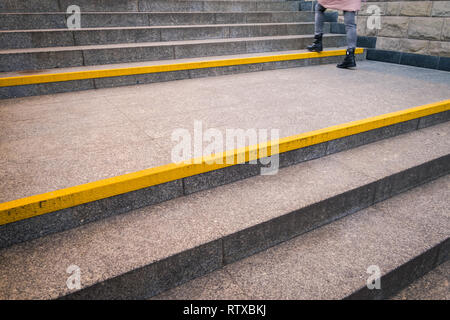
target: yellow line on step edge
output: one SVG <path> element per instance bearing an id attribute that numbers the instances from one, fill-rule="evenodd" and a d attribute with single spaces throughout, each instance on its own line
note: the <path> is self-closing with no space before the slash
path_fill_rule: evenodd
<path id="1" fill-rule="evenodd" d="M 271 146 L 277 142 L 268 142 L 267 145 L 258 145 L 227 151 L 207 157 L 192 159 L 190 164 L 177 164 L 173 163 L 136 172 L 89 183 L 32 196 L 0 204 L 0 225 L 6 224 L 44 214 L 121 194 L 214 170 L 230 166 L 228 159 L 234 159 L 234 163 L 238 163 L 237 159 L 242 159 L 240 163 L 277 153 L 275 148 L 273 154 Z M 429 104 L 404 110 L 347 123 L 288 137 L 278 140 L 278 153 L 281 153 L 356 134 L 433 114 L 450 110 L 450 99 L 443 101 Z M 222 159 L 222 164 L 217 164 L 216 159 Z"/>
<path id="2" fill-rule="evenodd" d="M 50 74 L 42 74 L 0 78 L 0 87 L 27 85 L 45 83 L 69 81 L 98 78 L 113 77 L 143 74 L 166 72 L 228 66 L 270 62 L 296 60 L 312 58 L 316 58 L 345 55 L 346 50 L 331 50 L 319 53 L 311 52 L 254 57 L 203 61 L 172 64 L 138 67 L 120 68 L 96 70 L 91 70 Z M 362 54 L 365 50 L 362 48 L 357 48 L 355 54 Z"/>

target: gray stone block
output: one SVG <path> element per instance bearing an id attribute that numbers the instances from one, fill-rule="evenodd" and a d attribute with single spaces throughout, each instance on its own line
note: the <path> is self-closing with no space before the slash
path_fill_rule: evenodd
<path id="1" fill-rule="evenodd" d="M 231 42 L 217 42 L 197 44 L 192 44 L 180 45 L 174 46 L 175 55 L 175 59 L 195 57 L 206 56 L 216 56 L 232 54 L 239 54 L 246 53 L 246 45 L 247 41 L 235 41 Z"/>
<path id="2" fill-rule="evenodd" d="M 94 79 L 87 79 L 83 80 L 67 81 L 62 82 L 46 83 L 30 85 L 19 86 L 5 87 L 0 87 L 0 99 L 7 99 L 21 97 L 43 95 L 58 93 L 70 92 L 77 91 L 95 89 L 94 83 Z"/>
<path id="3" fill-rule="evenodd" d="M 0 12 L 4 13 L 25 12 L 60 12 L 61 10 L 60 6 L 58 1 L 52 0 L 15 0 L 11 1 L 0 1 Z"/>
<path id="4" fill-rule="evenodd" d="M 173 54 L 173 46 L 144 46 L 140 47 L 126 47 L 118 48 L 83 50 L 84 61 L 84 65 L 88 66 L 91 65 L 96 65 L 131 62 L 165 60 L 174 59 Z"/>
<path id="5" fill-rule="evenodd" d="M 325 156 L 326 153 L 327 143 L 322 143 L 310 146 L 299 149 L 286 152 L 279 154 L 279 162 L 280 168 L 286 167 L 306 161 L 312 160 L 318 158 Z"/>
<path id="6" fill-rule="evenodd" d="M 103 44 L 124 43 L 146 42 L 161 41 L 161 29 L 117 29 L 107 30 L 105 29 L 103 30 L 74 31 L 73 36 L 75 40 L 76 45 L 99 45 Z"/>
<path id="7" fill-rule="evenodd" d="M 420 118 L 419 121 L 418 129 L 420 129 L 424 128 L 449 121 L 450 121 L 450 111 L 445 111 L 443 112 L 442 112 L 427 116 Z"/>
<path id="8" fill-rule="evenodd" d="M 15 14 L 0 15 L 0 30 L 17 30 L 42 29 L 54 29 L 67 28 L 66 21 L 66 15 L 59 13 L 25 14 L 20 13 Z"/>
<path id="9" fill-rule="evenodd" d="M 257 11 L 257 9 L 256 2 L 247 2 L 235 1 L 231 2 L 221 1 L 207 1 L 203 2 L 204 7 L 203 10 L 207 12 L 239 12 L 248 11 L 252 12 Z"/>
<path id="10" fill-rule="evenodd" d="M 70 46 L 74 46 L 75 44 L 73 36 L 70 31 L 44 32 L 37 31 L 39 32 L 22 32 L 0 33 L 0 47 L 3 49 L 13 49 L 42 47 Z"/>
<path id="11" fill-rule="evenodd" d="M 70 229 L 114 215 L 123 213 L 143 207 L 169 200 L 183 195 L 183 188 L 181 179 L 170 182 L 103 199 L 69 208 L 37 216 L 31 218 L 0 226 L 0 248 L 8 247 L 16 243 L 27 241 L 50 234 Z"/>
<path id="12" fill-rule="evenodd" d="M 59 0 L 60 5 L 62 12 L 66 12 L 68 6 L 75 4 L 79 6 L 82 12 L 138 12 L 138 2 L 141 0 L 116 0 L 112 1 L 104 0 L 94 0 L 96 1 L 88 0 L 75 0 L 77 1 L 69 0 Z"/>
<path id="13" fill-rule="evenodd" d="M 184 283 L 192 279 L 214 271 L 222 266 L 222 244 L 220 239 L 189 250 L 131 271 L 122 275 L 115 277 L 63 297 L 60 299 L 109 299 L 142 299 L 147 298 Z"/>
<path id="14" fill-rule="evenodd" d="M 161 36 L 161 41 L 175 41 L 203 39 L 213 39 L 228 38 L 228 27 L 223 27 L 209 26 L 207 27 L 203 27 L 181 28 L 164 28 L 160 30 Z"/>
<path id="15" fill-rule="evenodd" d="M 279 2 L 265 1 L 261 2 L 255 1 L 257 11 L 299 11 L 300 9 L 300 2 L 298 1 L 290 1 L 282 2 L 284 1 Z"/>
<path id="16" fill-rule="evenodd" d="M 179 71 L 168 72 L 158 73 L 154 73 L 134 75 L 116 77 L 100 78 L 94 79 L 95 83 L 95 88 L 108 88 L 122 86 L 151 83 L 170 81 L 186 79 L 190 78 L 189 70 L 181 70 Z"/>
<path id="17" fill-rule="evenodd" d="M 260 71 L 264 70 L 262 64 L 248 64 L 244 65 L 239 65 L 220 67 L 195 69 L 189 70 L 190 78 L 198 78 L 214 76 L 228 75 L 232 74 L 252 72 Z"/>
<path id="18" fill-rule="evenodd" d="M 83 55 L 81 50 L 65 50 L 63 51 L 44 51 L 29 53 L 6 53 L 0 54 L 0 72 L 4 72 L 26 70 L 46 69 L 82 66 L 83 64 Z"/>
<path id="19" fill-rule="evenodd" d="M 329 140 L 327 151 L 327 155 L 345 150 L 387 138 L 412 131 L 417 129 L 419 119 L 414 119 L 409 121 L 403 122 L 389 126 L 376 129 L 330 141 Z"/>
<path id="20" fill-rule="evenodd" d="M 84 28 L 109 27 L 126 27 L 145 26 L 149 26 L 157 14 L 141 13 L 126 12 L 118 13 L 86 13 L 86 12 L 82 14 L 81 21 L 81 27 Z M 168 17 L 170 20 L 170 13 Z"/>
<path id="21" fill-rule="evenodd" d="M 204 11 L 204 3 L 201 1 L 165 1 L 143 0 L 139 0 L 139 11 L 146 12 L 153 12 L 151 11 L 158 12 L 200 12 Z"/>
<path id="22" fill-rule="evenodd" d="M 298 60 L 294 60 L 280 61 L 264 63 L 263 66 L 263 70 L 273 70 L 278 69 L 291 68 L 309 66 L 311 62 L 310 59 L 302 59 Z"/>
<path id="23" fill-rule="evenodd" d="M 222 185 L 248 178 L 254 176 L 259 175 L 261 171 L 261 166 L 258 162 L 258 164 L 239 164 L 208 172 L 189 177 L 183 178 L 184 192 L 187 195 L 196 192 L 213 188 Z"/>

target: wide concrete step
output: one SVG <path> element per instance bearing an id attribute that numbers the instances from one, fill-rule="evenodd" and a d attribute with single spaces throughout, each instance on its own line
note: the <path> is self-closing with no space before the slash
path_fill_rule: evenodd
<path id="1" fill-rule="evenodd" d="M 85 0 L 77 0 L 76 5 L 80 7 L 81 12 L 145 12 L 149 11 L 170 12 L 184 12 L 195 11 L 199 12 L 226 11 L 234 12 L 253 11 L 299 11 L 299 7 L 300 1 L 290 1 L 276 0 L 272 1 L 258 0 L 221 1 L 175 0 L 121 0 L 117 1 Z M 0 5 L 0 12 L 66 12 L 68 7 L 75 4 L 74 1 L 68 0 L 31 0 L 16 0 L 12 1 L 3 1 Z"/>
<path id="2" fill-rule="evenodd" d="M 317 229 L 262 252 L 226 266 L 214 272 L 156 296 L 152 299 L 185 299 L 189 300 L 206 299 L 324 299 L 388 299 L 394 295 L 394 299 L 449 299 L 448 282 L 449 278 L 450 228 L 448 206 L 448 199 L 450 195 L 450 176 L 446 177 L 416 188 L 325 226 Z M 367 283 L 373 285 L 372 289 L 368 288 Z M 380 279 L 376 287 L 375 278 Z"/>
<path id="3" fill-rule="evenodd" d="M 243 23 L 270 23 L 293 22 L 312 22 L 314 18 L 314 13 L 310 12 L 291 12 L 274 11 L 270 12 L 172 12 L 137 12 L 139 13 L 127 12 L 91 13 L 87 12 L 82 14 L 81 24 L 81 28 L 114 27 L 158 26 L 171 25 L 197 25 Z M 0 30 L 60 29 L 67 29 L 67 13 L 0 13 Z"/>
<path id="4" fill-rule="evenodd" d="M 381 202 L 419 185 L 449 173 L 449 124 L 444 123 L 281 169 L 276 175 L 261 175 L 216 188 L 202 191 L 95 222 L 70 230 L 0 250 L 0 298 L 8 299 L 92 298 L 96 299 L 133 298 L 147 298 L 223 267 L 241 276 L 239 281 L 257 298 L 268 296 L 276 298 L 315 297 L 339 298 L 356 294 L 352 297 L 372 297 L 365 289 L 367 267 L 377 264 L 384 274 L 419 256 L 419 261 L 411 266 L 429 267 L 448 258 L 448 216 L 447 207 L 449 176 L 385 202 Z M 81 288 L 67 286 L 68 276 L 79 269 Z M 237 263 L 232 263 L 303 234 L 299 238 Z M 366 208 L 368 209 L 341 221 L 332 222 Z M 385 295 L 390 286 L 376 295 Z M 331 222 L 329 226 L 306 233 Z M 263 281 L 268 285 L 260 285 L 256 279 Z M 416 277 L 417 272 L 405 273 Z"/>
<path id="5" fill-rule="evenodd" d="M 168 81 L 244 73 L 260 71 L 308 66 L 340 62 L 345 54 L 345 48 L 328 48 L 320 54 L 315 54 L 305 50 L 298 50 L 218 56 L 152 61 L 113 64 L 38 70 L 32 71 L 5 72 L 0 74 L 0 99 L 7 99 L 20 97 L 44 95 L 85 90 L 125 86 Z M 366 52 L 358 48 L 356 57 L 357 61 L 364 61 Z"/>
<path id="6" fill-rule="evenodd" d="M 167 41 L 234 38 L 313 34 L 314 32 L 314 26 L 312 22 L 297 22 L 293 23 L 266 23 L 236 24 L 198 25 L 174 26 L 123 27 L 99 28 L 87 28 L 76 30 L 55 29 L 0 31 L 0 47 L 3 49 L 36 48 L 64 46 L 77 46 L 106 44 L 147 42 L 156 41 L 156 42 Z M 328 22 L 325 26 L 324 32 L 328 33 L 330 29 Z"/>
<path id="7" fill-rule="evenodd" d="M 291 35 L 287 36 L 254 37 L 221 39 L 151 42 L 118 44 L 81 46 L 0 50 L 0 72 L 57 68 L 100 65 L 107 64 L 176 59 L 199 57 L 254 53 L 305 49 L 313 40 L 313 35 Z M 322 39 L 325 47 L 340 47 L 345 45 L 345 35 L 329 34 Z"/>
<path id="8" fill-rule="evenodd" d="M 444 72 L 365 61 L 358 64 L 358 73 L 325 65 L 207 78 L 190 79 L 163 83 L 102 89 L 0 101 L 0 111 L 2 116 L 0 149 L 3 177 L 0 195 L 0 247 L 64 230 L 121 213 L 260 174 L 262 163 L 245 165 L 239 163 L 232 166 L 200 164 L 174 165 L 173 150 L 177 146 L 172 135 L 184 127 L 183 132 L 198 136 L 198 118 L 202 128 L 214 128 L 216 133 L 226 136 L 229 128 L 240 128 L 246 136 L 243 143 L 248 146 L 257 144 L 251 136 L 258 129 L 275 130 L 281 139 L 279 161 L 273 160 L 274 167 L 282 167 L 330 154 L 450 120 L 450 102 L 448 98 L 449 74 Z M 377 96 L 390 99 L 373 99 L 373 90 L 358 90 L 348 96 L 347 86 L 362 84 L 367 88 L 376 88 Z M 225 149 L 234 152 L 239 146 L 227 144 L 213 151 L 218 154 Z M 202 76 L 205 70 L 192 68 L 192 77 Z M 204 148 L 205 157 L 213 150 Z M 318 101 L 317 96 L 331 98 Z M 260 135 L 260 140 L 270 138 Z"/>

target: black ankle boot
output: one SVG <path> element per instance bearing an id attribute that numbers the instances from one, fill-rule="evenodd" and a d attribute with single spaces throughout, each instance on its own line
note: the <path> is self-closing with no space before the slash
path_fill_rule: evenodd
<path id="1" fill-rule="evenodd" d="M 338 68 L 347 68 L 356 67 L 355 54 L 354 55 L 355 49 L 353 48 L 349 49 L 348 49 L 346 53 L 346 57 L 345 57 L 343 62 L 342 63 L 337 65 Z"/>
<path id="2" fill-rule="evenodd" d="M 320 52 L 323 50 L 322 41 L 322 35 L 324 34 L 318 34 L 314 36 L 314 43 L 306 47 L 310 51 Z"/>

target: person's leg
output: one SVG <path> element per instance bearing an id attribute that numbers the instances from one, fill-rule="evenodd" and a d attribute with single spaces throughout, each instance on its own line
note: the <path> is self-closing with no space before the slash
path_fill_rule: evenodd
<path id="1" fill-rule="evenodd" d="M 318 1 L 315 7 L 315 35 L 318 35 L 323 34 L 323 29 L 325 18 L 324 11 L 325 13 L 326 8 L 321 5 Z"/>
<path id="2" fill-rule="evenodd" d="M 344 61 L 336 66 L 339 68 L 345 68 L 356 67 L 355 55 L 355 51 L 357 39 L 356 25 L 355 21 L 355 17 L 356 13 L 353 11 L 344 11 L 344 20 L 346 31 L 347 45 L 348 47 Z"/>
<path id="3" fill-rule="evenodd" d="M 322 42 L 323 28 L 325 19 L 324 14 L 326 8 L 324 7 L 319 3 L 317 3 L 315 7 L 315 31 L 314 40 L 313 44 L 312 44 L 306 47 L 309 51 L 313 51 L 320 52 L 323 50 Z"/>
<path id="4" fill-rule="evenodd" d="M 356 47 L 357 35 L 355 19 L 355 11 L 344 11 L 344 19 L 345 27 L 346 31 L 347 43 L 349 49 L 355 49 Z"/>

